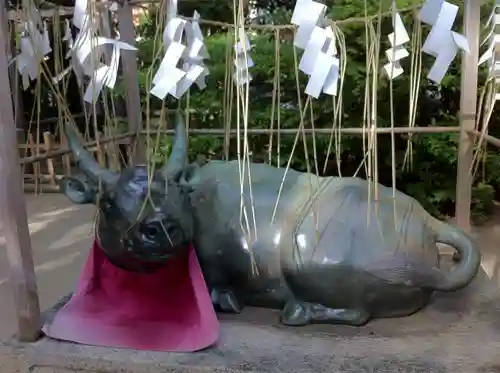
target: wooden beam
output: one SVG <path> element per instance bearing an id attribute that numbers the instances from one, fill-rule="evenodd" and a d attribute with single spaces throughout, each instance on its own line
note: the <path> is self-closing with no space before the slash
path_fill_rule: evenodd
<path id="1" fill-rule="evenodd" d="M 125 83 L 127 116 L 128 120 L 128 130 L 137 134 L 142 130 L 142 120 L 140 96 L 138 81 L 137 54 L 135 51 L 123 50 L 121 51 L 123 72 Z M 133 22 L 133 16 L 132 7 L 127 0 L 118 10 L 120 39 L 134 46 L 136 42 L 135 30 Z M 133 142 L 130 147 L 132 154 L 132 159 L 128 160 L 133 164 L 146 163 L 145 149 L 138 135 L 133 140 Z"/>
<path id="2" fill-rule="evenodd" d="M 475 129 L 477 111 L 478 75 L 479 44 L 480 30 L 480 12 L 481 2 L 476 0 L 464 0 L 464 33 L 469 42 L 470 48 L 470 53 L 462 52 L 461 77 L 460 124 L 461 128 L 458 151 L 457 164 L 456 206 L 455 210 L 456 222 L 459 227 L 467 231 L 471 230 L 470 229 L 471 193 L 472 189 L 472 169 L 474 154 L 474 142 L 475 138 L 470 131 Z"/>
<path id="3" fill-rule="evenodd" d="M 9 265 L 9 279 L 14 295 L 18 328 L 18 337 L 21 341 L 30 342 L 37 340 L 40 335 L 41 327 L 39 302 L 29 230 L 28 226 L 25 199 L 23 192 L 22 174 L 17 143 L 16 129 L 12 104 L 8 67 L 8 60 L 6 50 L 7 37 L 4 26 L 0 28 L 0 81 L 4 82 L 0 86 L 0 223 L 6 241 L 7 253 Z M 5 7 L 5 0 L 0 3 L 1 8 Z M 0 22 L 7 22 L 4 16 Z"/>
<path id="4" fill-rule="evenodd" d="M 425 134 L 448 133 L 456 133 L 460 132 L 460 127 L 454 126 L 437 126 L 435 127 L 396 127 L 392 129 L 387 127 L 382 128 L 378 128 L 374 131 L 378 134 L 390 134 L 394 131 L 397 134 Z M 268 135 L 271 133 L 279 133 L 282 135 L 295 135 L 299 129 L 288 129 L 250 128 L 246 130 L 248 135 Z M 229 132 L 225 129 L 202 129 L 190 128 L 188 133 L 199 135 L 224 136 Z M 360 135 L 372 132 L 371 130 L 360 128 L 341 128 L 336 130 L 336 132 L 346 135 Z M 300 130 L 306 134 L 311 135 L 329 135 L 332 133 L 332 129 L 324 128 L 318 128 L 316 129 L 306 129 Z M 160 134 L 173 134 L 176 130 L 160 130 L 152 129 L 149 131 L 143 130 L 139 134 L 154 136 Z M 228 134 L 232 136 L 237 135 L 237 129 L 231 129 Z M 243 135 L 244 129 L 240 130 L 240 134 Z"/>
<path id="5" fill-rule="evenodd" d="M 74 11 L 74 7 L 58 6 L 58 7 L 47 9 L 39 10 L 39 13 L 42 18 L 53 18 L 57 15 L 62 16 L 69 16 L 73 15 Z M 8 13 L 8 19 L 14 21 L 18 22 L 24 19 L 24 14 L 22 10 L 9 10 Z"/>
<path id="6" fill-rule="evenodd" d="M 61 193 L 61 190 L 59 186 L 55 185 L 45 184 L 41 184 L 37 185 L 29 183 L 25 183 L 23 187 L 25 193 Z"/>
<path id="7" fill-rule="evenodd" d="M 467 130 L 467 132 L 471 135 L 472 135 L 477 139 L 481 139 L 489 144 L 490 144 L 498 148 L 500 148 L 500 139 L 490 135 L 481 133 L 480 131 L 474 130 Z"/>
<path id="8" fill-rule="evenodd" d="M 36 156 L 25 157 L 20 160 L 20 164 L 23 165 L 29 164 L 37 162 L 51 158 L 54 158 L 71 153 L 71 150 L 68 148 L 64 149 L 60 149 L 50 152 L 44 154 L 34 155 Z M 135 133 L 133 134 L 126 133 L 110 137 L 103 138 L 99 140 L 99 144 L 105 144 L 111 142 L 117 142 L 120 140 L 135 137 Z M 85 149 L 96 146 L 98 142 L 97 141 L 93 141 L 83 145 Z"/>

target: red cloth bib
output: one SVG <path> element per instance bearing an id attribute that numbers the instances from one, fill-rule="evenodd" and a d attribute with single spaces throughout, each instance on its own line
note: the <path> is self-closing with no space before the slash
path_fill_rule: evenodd
<path id="1" fill-rule="evenodd" d="M 142 350 L 180 352 L 188 352 L 200 350 L 215 344 L 219 335 L 219 324 L 193 247 L 177 257 L 169 260 L 165 267 L 153 273 L 139 273 L 125 271 L 111 264 L 95 241 L 83 271 L 76 290 L 69 302 L 59 310 L 50 324 L 45 325 L 43 330 L 47 336 L 62 340 L 91 345 Z"/>

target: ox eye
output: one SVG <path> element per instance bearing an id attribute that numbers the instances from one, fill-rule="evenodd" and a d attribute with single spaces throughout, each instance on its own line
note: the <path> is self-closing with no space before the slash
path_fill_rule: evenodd
<path id="1" fill-rule="evenodd" d="M 113 212 L 115 209 L 111 199 L 104 197 L 100 199 L 100 208 L 103 212 L 108 213 L 108 214 Z"/>
<path id="2" fill-rule="evenodd" d="M 156 223 L 152 223 L 150 224 L 144 225 L 141 230 L 143 235 L 149 239 L 153 239 L 157 237 L 161 232 L 162 231 L 160 226 Z"/>

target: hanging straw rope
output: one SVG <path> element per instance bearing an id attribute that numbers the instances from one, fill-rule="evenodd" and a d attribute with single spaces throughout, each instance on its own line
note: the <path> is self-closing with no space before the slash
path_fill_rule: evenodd
<path id="1" fill-rule="evenodd" d="M 273 164 L 273 149 L 276 149 L 276 166 L 280 167 L 282 163 L 281 140 L 281 86 L 280 82 L 281 38 L 284 30 L 295 30 L 295 25 L 249 25 L 245 23 L 243 0 L 233 0 L 234 12 L 234 24 L 205 20 L 199 20 L 201 24 L 216 26 L 227 29 L 226 66 L 224 81 L 223 119 L 226 133 L 224 145 L 224 155 L 227 160 L 230 156 L 230 134 L 233 121 L 233 111 L 236 111 L 236 149 L 240 186 L 240 227 L 247 237 L 249 246 L 258 239 L 257 225 L 253 198 L 249 136 L 249 84 L 235 85 L 232 68 L 233 42 L 239 40 L 238 30 L 273 30 L 275 41 L 275 62 L 268 148 L 268 163 Z M 332 98 L 333 115 L 328 146 L 322 172 L 326 171 L 331 153 L 333 150 L 339 175 L 341 175 L 341 137 L 343 110 L 343 89 L 347 60 L 345 36 L 340 29 L 341 25 L 363 22 L 365 27 L 366 59 L 366 69 L 365 102 L 362 127 L 363 133 L 363 159 L 356 171 L 355 176 L 363 167 L 369 184 L 369 200 L 378 201 L 377 110 L 377 98 L 379 75 L 379 59 L 382 17 L 394 16 L 396 10 L 394 2 L 391 11 L 383 13 L 381 4 L 377 14 L 369 16 L 367 2 L 364 0 L 365 16 L 336 21 L 329 20 L 339 45 L 340 63 L 339 94 Z M 294 62 L 298 109 L 300 113 L 300 121 L 286 165 L 283 179 L 280 185 L 271 220 L 274 222 L 286 176 L 289 170 L 300 136 L 302 140 L 307 171 L 310 176 L 309 191 L 311 198 L 315 194 L 314 179 L 320 177 L 315 133 L 317 129 L 314 118 L 314 105 L 309 97 L 303 102 L 299 78 L 297 53 L 294 47 Z M 166 4 L 163 0 L 156 15 L 157 27 L 153 43 L 154 59 L 146 75 L 145 120 L 146 133 L 156 136 L 146 136 L 146 147 L 150 157 L 160 151 L 161 132 L 166 128 L 166 117 L 167 109 L 164 102 L 158 125 L 152 125 L 150 101 L 150 88 L 156 62 L 162 57 L 163 51 L 158 44 L 161 40 L 165 22 Z M 422 61 L 420 50 L 422 42 L 422 27 L 415 18 L 412 32 L 409 113 L 409 127 L 415 127 L 418 98 L 418 91 L 421 79 Z M 40 101 L 41 83 L 48 83 L 57 103 L 60 125 L 76 125 L 64 100 L 67 92 L 69 79 L 65 77 L 60 87 L 51 83 L 46 62 L 42 61 L 36 86 L 37 92 L 37 102 L 31 113 L 40 121 Z M 119 124 L 117 120 L 113 96 L 109 90 L 103 89 L 105 127 L 118 131 Z M 391 166 L 393 195 L 395 199 L 396 177 L 393 84 L 390 80 Z M 483 112 L 480 145 L 487 132 L 487 125 L 491 117 L 491 95 L 493 90 L 490 85 L 483 93 L 481 103 L 486 108 Z M 63 69 L 62 41 L 58 27 L 54 27 L 54 61 L 56 72 Z M 412 158 L 412 146 L 410 133 L 404 163 L 411 166 Z M 185 105 L 187 127 L 189 124 L 189 93 L 184 105 L 179 101 L 179 109 Z M 400 9 L 398 13 L 413 12 L 422 5 L 418 4 Z M 98 125 L 96 115 L 92 115 L 92 124 L 99 145 Z M 317 229 L 319 220 L 317 204 L 313 204 L 312 210 Z M 91 14 L 98 17 L 100 4 L 93 3 Z M 155 162 L 149 162 L 149 179 L 154 176 Z M 61 20 L 58 12 L 54 12 L 54 22 L 57 26 Z M 313 132 L 309 142 L 306 136 L 306 130 Z M 247 188 L 251 206 L 245 203 Z M 92 113 L 96 112 L 96 102 L 92 102 Z M 105 28 L 101 21 L 98 31 L 103 32 Z M 306 119 L 310 119 L 310 128 L 306 128 Z M 89 136 L 89 122 L 84 133 Z M 140 216 L 145 211 L 147 203 L 145 201 Z M 148 194 L 147 201 L 152 204 L 152 197 Z M 312 154 L 308 147 L 312 142 Z M 41 130 L 37 127 L 37 137 Z M 477 159 L 481 155 L 478 150 Z"/>

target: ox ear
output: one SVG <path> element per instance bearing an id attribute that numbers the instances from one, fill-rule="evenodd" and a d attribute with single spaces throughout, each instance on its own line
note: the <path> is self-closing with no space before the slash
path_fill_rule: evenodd
<path id="1" fill-rule="evenodd" d="M 191 202 L 194 206 L 199 206 L 202 204 L 206 207 L 207 203 L 211 203 L 217 198 L 217 180 L 214 178 L 202 181 L 200 173 L 202 168 L 196 163 L 188 166 L 183 169 L 178 180 L 179 186 L 185 191 L 189 193 Z"/>
<path id="2" fill-rule="evenodd" d="M 200 182 L 200 166 L 196 164 L 190 164 L 181 171 L 177 180 L 178 183 L 181 188 L 188 191 L 191 191 L 197 187 Z"/>
<path id="3" fill-rule="evenodd" d="M 211 178 L 201 183 L 194 186 L 190 193 L 190 197 L 191 205 L 199 212 L 204 211 L 208 214 L 214 211 L 214 207 L 219 196 L 217 187 L 218 185 L 216 178 Z"/>
<path id="4" fill-rule="evenodd" d="M 78 204 L 92 204 L 96 203 L 97 191 L 90 182 L 78 177 L 66 176 L 59 181 L 59 186 L 61 190 L 73 203 Z"/>

